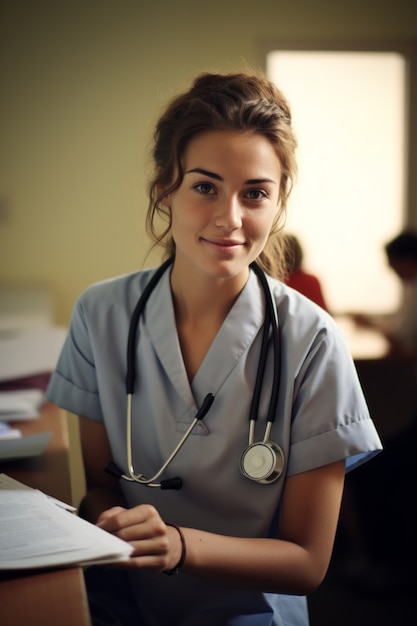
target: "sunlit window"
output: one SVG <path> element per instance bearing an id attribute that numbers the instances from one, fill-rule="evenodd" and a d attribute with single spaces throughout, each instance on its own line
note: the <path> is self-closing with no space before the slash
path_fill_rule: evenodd
<path id="1" fill-rule="evenodd" d="M 303 246 L 306 266 L 321 278 L 329 306 L 335 313 L 349 310 L 390 311 L 396 308 L 399 296 L 399 283 L 387 266 L 383 246 L 403 228 L 405 214 L 405 164 L 406 152 L 405 111 L 406 65 L 403 55 L 390 52 L 273 51 L 267 55 L 267 74 L 284 92 L 290 101 L 299 147 L 298 151 L 299 177 L 289 205 L 287 229 L 298 236 Z"/>

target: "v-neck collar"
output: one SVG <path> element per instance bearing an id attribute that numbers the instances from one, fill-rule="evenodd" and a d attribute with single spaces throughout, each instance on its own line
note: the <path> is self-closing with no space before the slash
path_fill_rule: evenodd
<path id="1" fill-rule="evenodd" d="M 170 269 L 162 277 L 154 292 L 150 297 L 145 312 L 147 333 L 150 337 L 161 364 L 171 383 L 193 412 L 195 412 L 207 393 L 211 392 L 216 395 L 242 356 L 254 339 L 264 321 L 264 300 L 260 283 L 252 270 L 249 275 L 248 281 L 228 314 L 203 360 L 190 385 L 182 356 L 175 321 L 174 309 L 170 284 Z"/>

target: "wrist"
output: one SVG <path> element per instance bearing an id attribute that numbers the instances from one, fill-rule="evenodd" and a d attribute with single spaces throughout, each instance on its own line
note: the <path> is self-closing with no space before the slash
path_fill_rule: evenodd
<path id="1" fill-rule="evenodd" d="M 175 567 L 169 570 L 164 570 L 164 574 L 171 575 L 178 574 L 181 568 L 184 564 L 186 557 L 186 545 L 184 536 L 182 531 L 177 525 L 173 524 L 166 523 L 166 525 L 174 528 L 177 532 L 179 536 L 181 545 L 181 550 L 180 557 Z"/>

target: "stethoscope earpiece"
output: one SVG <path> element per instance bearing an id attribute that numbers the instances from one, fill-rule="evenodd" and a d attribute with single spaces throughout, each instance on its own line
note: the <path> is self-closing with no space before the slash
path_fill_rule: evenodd
<path id="1" fill-rule="evenodd" d="M 280 446 L 274 442 L 268 441 L 269 442 L 254 443 L 246 447 L 242 453 L 240 461 L 240 469 L 243 475 L 249 479 L 262 484 L 269 484 L 275 481 L 281 476 L 284 466 L 284 454 Z"/>

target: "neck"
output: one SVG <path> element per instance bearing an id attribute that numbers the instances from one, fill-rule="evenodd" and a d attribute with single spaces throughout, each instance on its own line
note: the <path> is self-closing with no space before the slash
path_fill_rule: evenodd
<path id="1" fill-rule="evenodd" d="M 229 278 L 218 278 L 209 276 L 205 274 L 181 270 L 174 264 L 171 276 L 171 288 L 172 292 L 177 324 L 191 324 L 195 325 L 204 324 L 209 320 L 213 323 L 222 323 L 245 285 L 248 277 L 241 275 Z"/>

